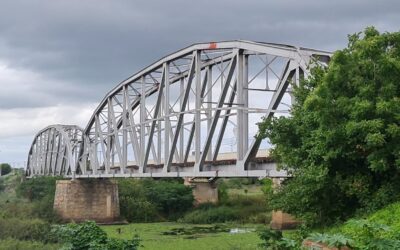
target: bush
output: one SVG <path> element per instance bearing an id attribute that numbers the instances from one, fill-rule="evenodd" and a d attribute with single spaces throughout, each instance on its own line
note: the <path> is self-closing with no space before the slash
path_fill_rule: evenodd
<path id="1" fill-rule="evenodd" d="M 250 215 L 248 218 L 248 221 L 245 222 L 260 224 L 269 224 L 271 221 L 272 216 L 271 212 L 262 212 L 254 215 Z"/>
<path id="2" fill-rule="evenodd" d="M 35 241 L 48 242 L 53 241 L 50 235 L 51 227 L 49 223 L 39 219 L 29 219 L 31 220 L 26 219 L 10 218 L 5 219 L 0 217 L 0 239 L 13 238 L 19 240 L 26 240 Z"/>
<path id="3" fill-rule="evenodd" d="M 176 180 L 157 180 L 157 181 L 150 179 L 137 180 L 133 179 L 118 179 L 121 215 L 130 222 L 141 222 L 162 221 L 166 219 L 176 219 L 193 206 L 193 197 L 191 188 L 183 185 L 183 184 Z"/>
<path id="4" fill-rule="evenodd" d="M 149 201 L 155 205 L 160 213 L 165 217 L 170 219 L 174 219 L 178 218 L 191 208 L 192 208 L 194 200 L 191 187 L 183 185 L 183 184 L 176 181 L 156 181 L 148 180 L 143 182 L 146 189 L 146 195 Z"/>
<path id="5" fill-rule="evenodd" d="M 4 179 L 0 179 L 0 192 L 4 191 L 5 187 Z"/>
<path id="6" fill-rule="evenodd" d="M 223 182 L 219 184 L 218 188 L 224 190 L 226 196 L 223 200 L 219 200 L 218 204 L 208 203 L 201 204 L 185 215 L 180 221 L 188 223 L 202 224 L 205 223 L 236 221 L 242 223 L 269 223 L 271 218 L 271 213 L 264 195 L 252 195 L 234 194 L 228 195 L 227 189 Z"/>
<path id="7" fill-rule="evenodd" d="M 33 216 L 38 218 L 43 219 L 49 222 L 60 222 L 60 218 L 58 214 L 54 211 L 53 207 L 54 203 L 54 195 L 48 195 L 39 200 L 32 203 L 33 207 L 32 210 L 32 214 Z"/>
<path id="8" fill-rule="evenodd" d="M 1 174 L 2 176 L 7 174 L 11 172 L 12 170 L 12 169 L 10 165 L 6 163 L 2 163 L 1 165 L 0 163 L 1 170 Z"/>
<path id="9" fill-rule="evenodd" d="M 114 239 L 108 238 L 106 233 L 98 226 L 97 226 L 95 222 L 89 221 L 81 224 L 71 224 L 58 226 L 54 226 L 52 232 L 60 241 L 64 243 L 63 249 L 78 250 L 94 249 L 105 250 L 136 250 L 139 246 L 140 241 L 138 237 L 134 236 L 132 240 L 126 240 Z"/>
<path id="10" fill-rule="evenodd" d="M 236 209 L 231 208 L 226 206 L 221 206 L 219 207 L 207 207 L 209 208 L 195 210 L 186 214 L 184 217 L 179 220 L 180 222 L 198 224 L 220 223 L 237 220 L 239 217 Z"/>
<path id="11" fill-rule="evenodd" d="M 0 240 L 0 249 L 3 250 L 29 250 L 55 250 L 60 248 L 60 246 L 56 244 L 45 244 L 40 242 L 32 241 L 22 241 L 10 238 L 2 240 Z"/>
<path id="12" fill-rule="evenodd" d="M 263 241 L 260 245 L 263 249 L 272 250 L 300 250 L 301 248 L 300 243 L 295 241 L 295 240 L 283 237 L 282 232 L 269 229 L 270 228 L 263 228 L 258 231 L 259 238 Z"/>
<path id="13" fill-rule="evenodd" d="M 16 191 L 18 196 L 26 198 L 30 200 L 31 201 L 40 200 L 44 198 L 45 197 L 51 197 L 54 199 L 56 183 L 56 180 L 60 179 L 59 177 L 55 177 L 39 176 L 41 177 L 36 177 L 29 179 L 28 179 L 23 182 L 18 186 Z"/>
<path id="14" fill-rule="evenodd" d="M 32 219 L 33 215 L 33 208 L 34 204 L 32 203 L 27 203 L 19 201 L 13 201 L 15 202 L 11 202 L 0 204 L 0 218 L 11 218 L 28 219 Z"/>

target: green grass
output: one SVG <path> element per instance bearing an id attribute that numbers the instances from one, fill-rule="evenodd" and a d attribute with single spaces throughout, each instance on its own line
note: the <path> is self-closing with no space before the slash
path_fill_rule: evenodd
<path id="1" fill-rule="evenodd" d="M 15 170 L 12 171 L 12 172 L 6 175 L 0 177 L 0 181 L 1 180 L 4 182 L 5 188 L 3 191 L 0 191 L 0 204 L 5 204 L 3 203 L 10 202 L 19 200 L 21 199 L 17 198 L 16 192 L 16 188 L 20 182 L 21 180 L 21 175 L 22 175 L 21 171 Z"/>
<path id="2" fill-rule="evenodd" d="M 368 221 L 368 222 L 380 224 L 388 226 L 391 230 L 381 234 L 390 239 L 399 238 L 398 235 L 400 231 L 400 202 L 396 202 L 391 204 L 368 215 L 354 218 L 356 220 L 360 219 L 364 219 Z M 341 233 L 351 235 L 358 230 L 352 223 L 344 223 L 338 226 L 334 226 L 326 231 L 333 233 Z"/>
<path id="3" fill-rule="evenodd" d="M 217 232 L 215 233 L 199 232 L 189 235 L 163 235 L 163 232 L 171 232 L 172 229 L 183 228 L 184 230 L 193 231 L 194 227 L 211 228 L 215 225 L 195 225 L 176 223 L 164 222 L 166 223 L 141 223 L 125 225 L 121 225 L 101 226 L 108 234 L 111 237 L 123 239 L 129 239 L 137 233 L 142 240 L 143 249 L 185 250 L 207 249 L 212 250 L 231 250 L 235 249 L 240 250 L 244 249 L 248 250 L 253 249 L 260 249 L 257 244 L 261 243 L 256 232 L 249 232 L 232 234 L 228 232 Z M 255 229 L 260 225 L 245 225 L 223 224 L 223 226 L 229 229 L 232 228 L 240 228 Z M 117 232 L 118 228 L 121 228 L 121 234 Z"/>
<path id="4" fill-rule="evenodd" d="M 250 196 L 259 195 L 264 195 L 261 189 L 261 186 L 259 185 L 244 185 L 240 188 L 229 188 L 228 190 L 228 194 L 231 195 L 246 195 Z M 247 189 L 247 194 L 246 192 Z"/>

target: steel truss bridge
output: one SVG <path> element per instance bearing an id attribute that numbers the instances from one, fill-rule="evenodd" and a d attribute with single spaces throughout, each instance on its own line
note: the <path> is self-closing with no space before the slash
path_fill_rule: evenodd
<path id="1" fill-rule="evenodd" d="M 279 177 L 286 176 L 286 172 L 278 171 L 274 162 L 269 158 L 267 149 L 263 148 L 266 143 L 256 137 L 257 131 L 257 123 L 264 117 L 271 117 L 275 115 L 287 115 L 293 100 L 291 93 L 292 87 L 299 84 L 300 80 L 308 76 L 310 68 L 317 64 L 326 65 L 332 53 L 286 45 L 245 41 L 229 41 L 223 42 L 195 44 L 167 56 L 154 63 L 120 83 L 106 95 L 94 112 L 85 129 L 69 125 L 52 125 L 40 131 L 35 137 L 29 152 L 26 174 L 30 177 L 38 175 L 54 175 L 72 178 L 125 177 Z M 234 142 L 229 150 L 224 143 L 227 138 L 234 138 Z"/>

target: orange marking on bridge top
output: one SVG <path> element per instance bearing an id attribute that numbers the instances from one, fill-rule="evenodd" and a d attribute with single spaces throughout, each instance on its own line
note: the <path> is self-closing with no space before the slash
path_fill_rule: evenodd
<path id="1" fill-rule="evenodd" d="M 217 47 L 217 43 L 213 42 L 212 41 L 209 45 L 209 49 L 216 49 Z"/>

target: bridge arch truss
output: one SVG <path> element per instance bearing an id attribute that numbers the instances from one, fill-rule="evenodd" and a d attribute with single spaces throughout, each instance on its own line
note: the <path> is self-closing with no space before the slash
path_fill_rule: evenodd
<path id="1" fill-rule="evenodd" d="M 270 161 L 266 150 L 261 150 L 263 142 L 255 138 L 258 123 L 262 117 L 270 117 L 274 115 L 287 115 L 292 102 L 291 91 L 293 85 L 297 85 L 302 77 L 307 77 L 310 67 L 318 63 L 324 64 L 328 62 L 330 53 L 316 50 L 278 44 L 261 43 L 245 41 L 230 41 L 224 42 L 197 44 L 190 46 L 163 58 L 123 81 L 107 94 L 93 114 L 83 132 L 78 157 L 70 162 L 69 171 L 63 171 L 63 176 L 92 177 L 130 176 L 135 177 L 185 177 L 246 176 L 285 175 L 275 169 L 275 164 Z M 29 169 L 40 169 L 38 163 L 31 160 Z M 76 165 L 72 167 L 74 161 Z"/>
<path id="2" fill-rule="evenodd" d="M 29 176 L 41 175 L 64 176 L 73 175 L 76 171 L 76 167 L 78 164 L 79 154 L 82 147 L 82 139 L 83 131 L 80 127 L 73 125 L 51 125 L 38 132 L 35 137 L 30 149 L 28 156 L 27 168 L 26 173 Z"/>

